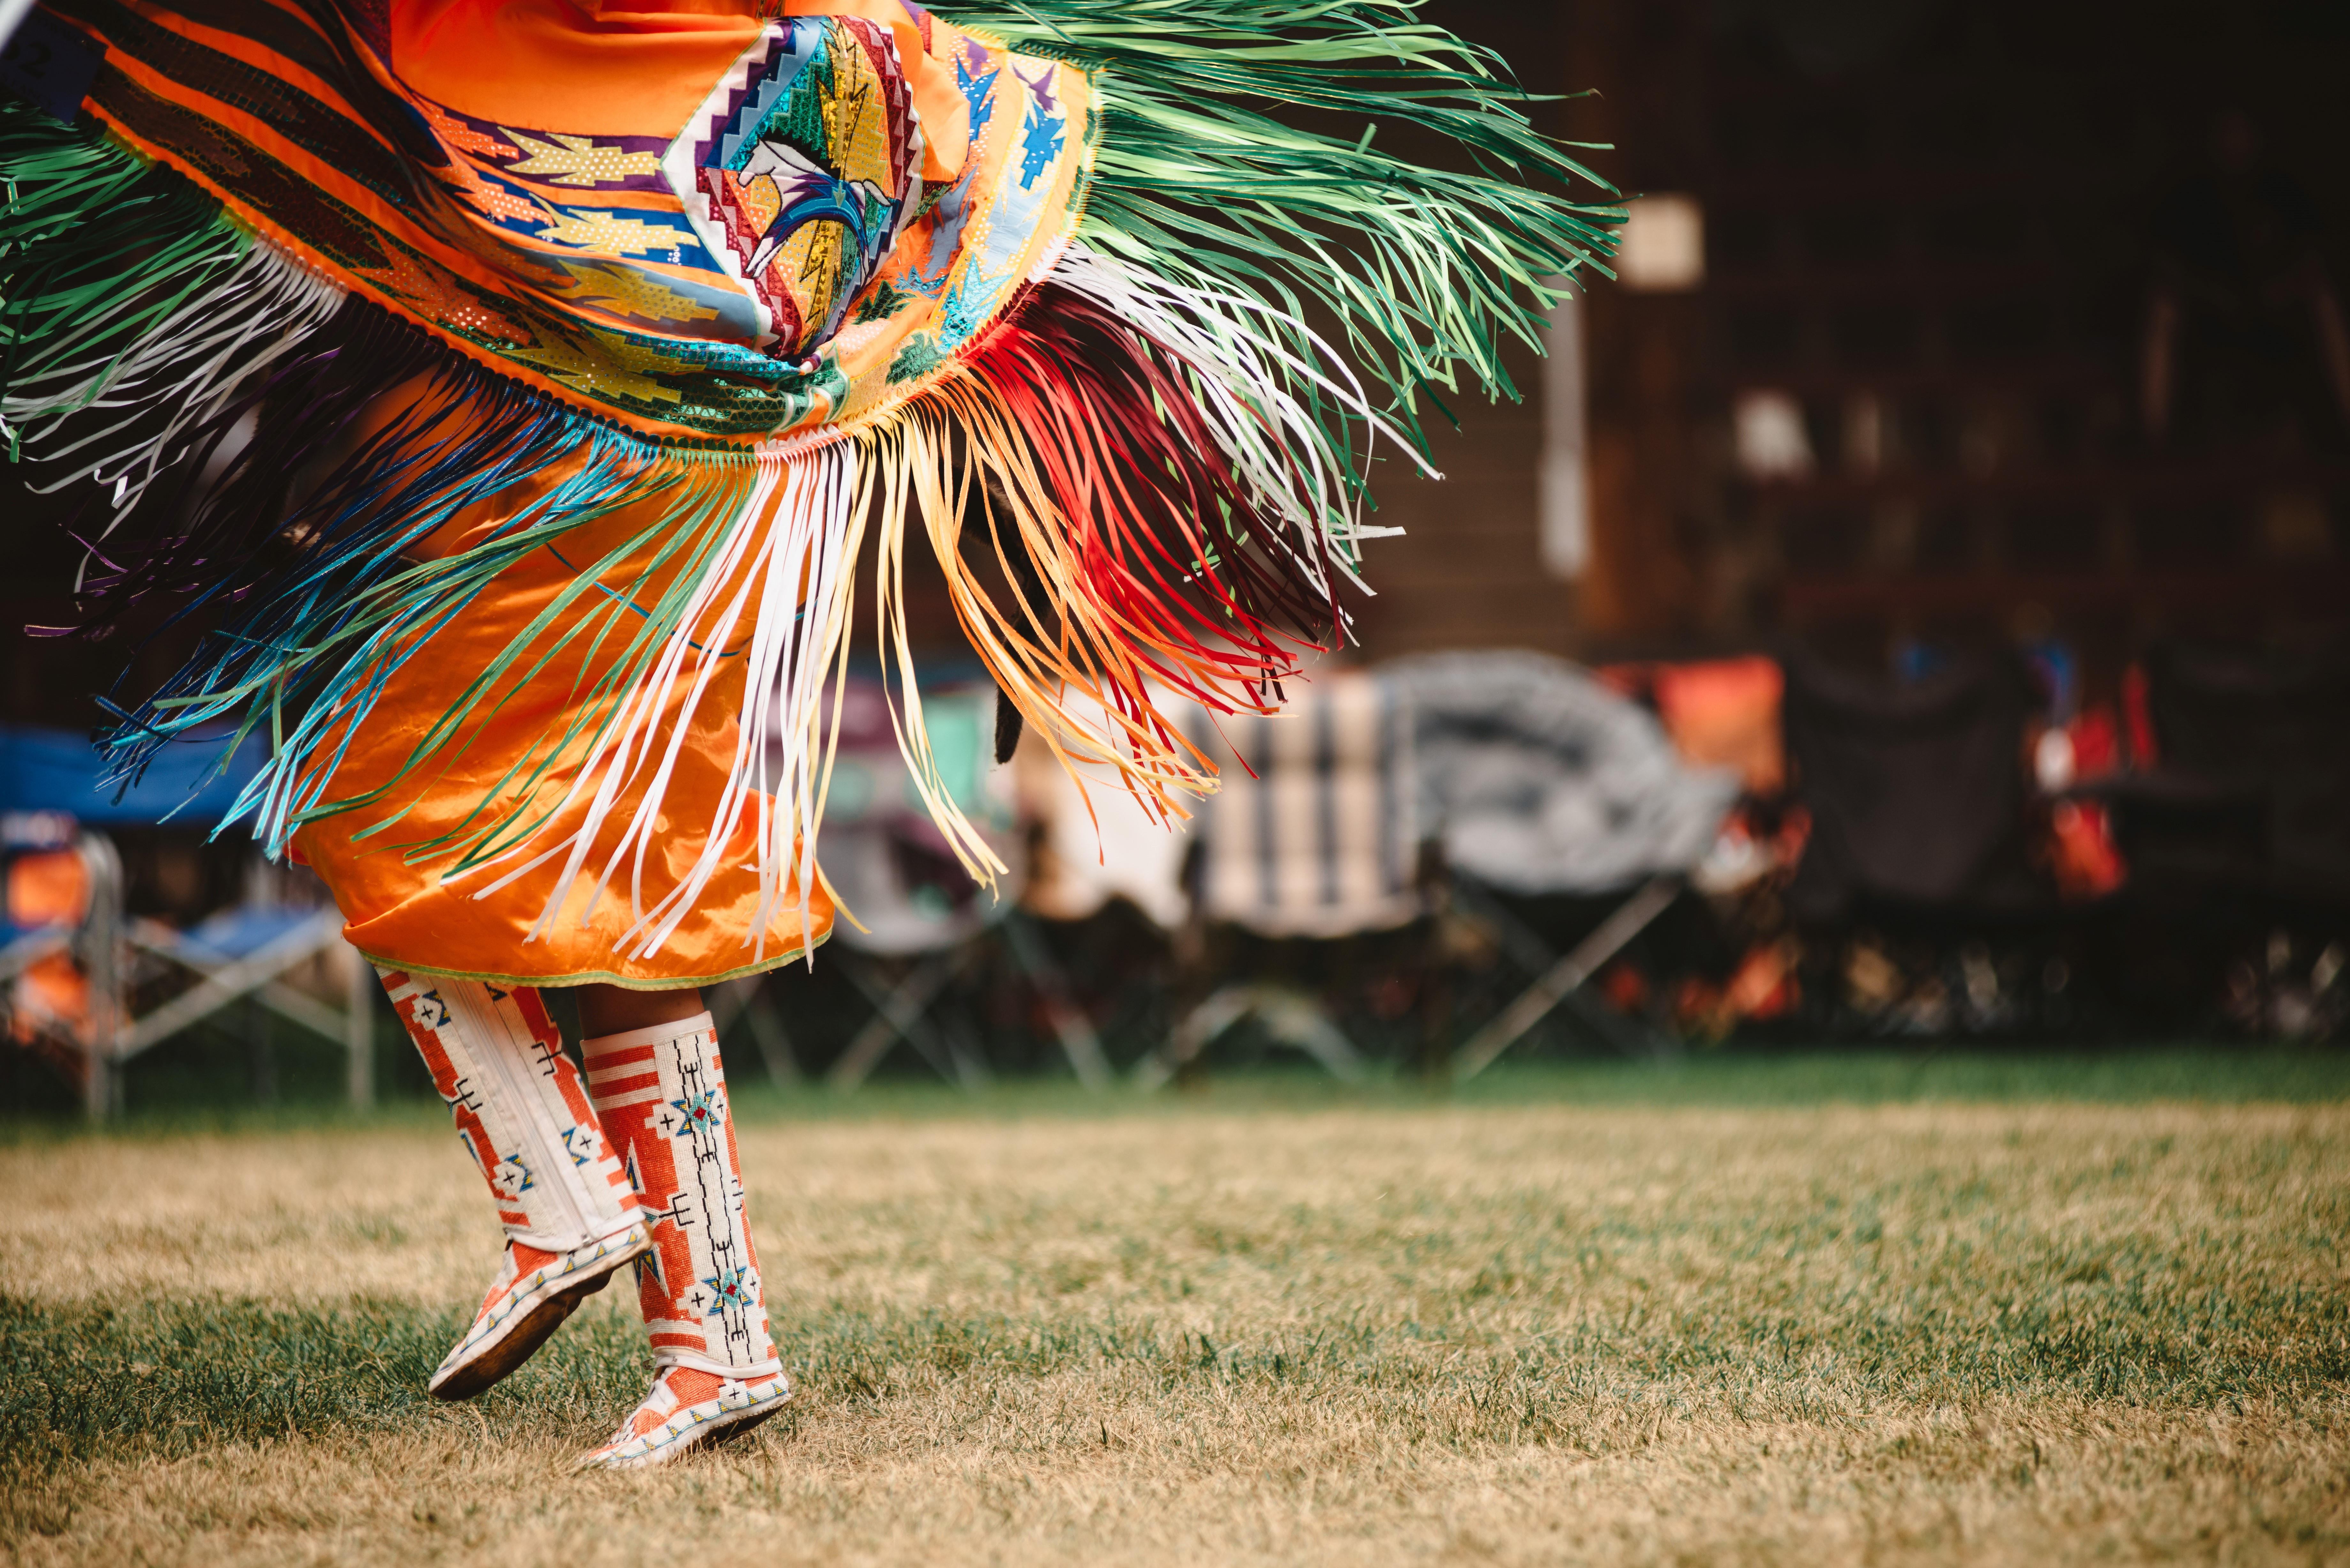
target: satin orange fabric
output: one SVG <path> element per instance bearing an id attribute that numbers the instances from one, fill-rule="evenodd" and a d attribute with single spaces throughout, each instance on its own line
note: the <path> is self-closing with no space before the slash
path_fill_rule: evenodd
<path id="1" fill-rule="evenodd" d="M 405 0 L 391 6 L 390 67 L 415 92 L 462 112 L 518 128 L 594 135 L 673 136 L 763 27 L 755 6 L 737 0 L 635 0 L 624 5 L 576 4 L 573 0 Z"/>
<path id="2" fill-rule="evenodd" d="M 402 774 L 431 727 L 463 700 L 476 675 L 598 561 L 675 509 L 674 494 L 660 494 L 598 519 L 506 568 L 389 680 L 333 773 L 331 799 L 359 804 L 302 827 L 293 846 L 333 891 L 353 945 L 385 966 L 538 986 L 608 982 L 650 989 L 700 984 L 788 961 L 829 933 L 834 909 L 818 886 L 806 909 L 777 909 L 764 934 L 752 930 L 761 896 L 754 825 L 746 820 L 687 919 L 650 957 L 619 938 L 698 862 L 735 758 L 743 678 L 741 662 L 725 664 L 690 715 L 681 680 L 659 722 L 663 734 L 686 732 L 633 907 L 626 865 L 590 910 L 578 892 L 547 929 L 531 937 L 565 867 L 560 857 L 484 895 L 515 861 L 444 880 L 456 851 L 438 846 L 524 807 L 529 746 L 564 728 L 626 638 L 618 633 L 592 655 L 579 639 L 475 713 L 473 729 L 414 772 Z M 925 133 L 924 180 L 951 181 L 968 155 L 971 109 L 950 63 L 929 53 L 924 23 L 897 0 L 394 0 L 388 65 L 407 87 L 438 104 L 498 125 L 588 135 L 673 137 L 763 29 L 763 13 L 852 15 L 890 30 Z M 558 469 L 454 520 L 414 556 L 431 559 L 479 542 L 567 471 Z M 647 784 L 639 779 L 607 815 L 586 862 L 591 884 L 634 816 Z M 583 738 L 540 774 L 531 799 L 542 810 L 565 794 L 586 754 Z M 512 668 L 525 671 L 567 636 L 593 597 L 567 608 Z M 650 544 L 629 562 L 596 568 L 612 596 L 658 593 L 661 585 L 633 583 Z M 570 836 L 586 817 L 584 802 L 540 830 L 525 858 Z M 865 356 L 887 366 L 904 335 L 871 328 Z M 415 401 L 419 387 L 380 398 L 370 428 Z"/>
<path id="3" fill-rule="evenodd" d="M 450 852 L 415 859 L 406 851 L 497 818 L 525 803 L 525 780 L 507 776 L 536 737 L 560 734 L 581 698 L 639 625 L 635 611 L 620 607 L 600 649 L 580 637 L 557 649 L 593 601 L 650 603 L 665 580 L 636 581 L 653 548 L 641 545 L 606 564 L 636 535 L 670 515 L 674 498 L 662 494 L 606 514 L 507 566 L 390 678 L 333 776 L 335 800 L 384 793 L 355 809 L 308 823 L 295 836 L 295 853 L 323 877 L 346 919 L 346 939 L 380 965 L 520 984 L 556 986 L 604 982 L 650 990 L 704 984 L 788 962 L 830 933 L 834 909 L 819 883 L 806 909 L 777 908 L 760 951 L 754 925 L 761 895 L 754 815 L 747 812 L 714 875 L 676 930 L 650 957 L 638 957 L 644 939 L 619 943 L 634 920 L 626 861 L 591 911 L 583 889 L 539 937 L 529 939 L 564 867 L 559 857 L 485 898 L 479 892 L 505 872 L 574 832 L 588 814 L 585 801 L 554 819 L 517 860 L 444 882 Z M 639 900 L 649 909 L 679 885 L 701 856 L 734 763 L 745 681 L 741 658 L 724 659 L 691 712 L 684 711 L 691 680 L 675 682 L 655 723 L 660 738 L 686 731 L 642 872 Z M 428 726 L 458 706 L 479 672 L 589 569 L 602 587 L 536 637 L 504 684 L 475 712 L 478 724 L 418 770 L 400 776 Z M 448 554 L 565 477 L 560 471 L 506 492 L 494 506 L 472 508 L 414 554 L 425 558 Z M 643 796 L 649 766 L 621 794 L 587 859 L 588 883 L 602 870 Z M 563 797 L 588 749 L 585 736 L 559 752 L 531 797 L 544 812 Z"/>

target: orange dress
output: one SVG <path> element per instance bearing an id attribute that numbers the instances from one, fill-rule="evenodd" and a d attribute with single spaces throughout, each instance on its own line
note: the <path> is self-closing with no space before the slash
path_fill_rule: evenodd
<path id="1" fill-rule="evenodd" d="M 467 740 L 404 774 L 424 733 L 462 701 L 478 672 L 575 585 L 582 564 L 599 561 L 603 595 L 644 595 L 643 553 L 603 558 L 665 514 L 666 496 L 628 504 L 510 566 L 392 674 L 335 768 L 333 795 L 368 804 L 303 826 L 292 847 L 332 891 L 353 946 L 382 966 L 541 987 L 604 982 L 650 990 L 706 984 L 790 962 L 829 934 L 834 909 L 821 886 L 775 901 L 761 929 L 754 812 L 743 812 L 723 852 L 724 867 L 691 898 L 684 918 L 657 946 L 624 938 L 679 888 L 708 845 L 710 826 L 737 758 L 744 665 L 733 657 L 695 699 L 684 682 L 669 691 L 656 730 L 686 730 L 645 860 L 623 865 L 599 893 L 581 888 L 550 911 L 564 859 L 545 860 L 510 882 L 504 864 L 451 877 L 448 855 L 426 848 L 563 793 L 583 759 L 584 741 L 547 757 L 517 755 L 514 741 L 559 728 L 608 659 L 608 646 L 565 654 L 562 624 L 540 631 L 519 667 L 539 666 Z M 392 8 L 391 66 L 412 88 L 450 108 L 515 129 L 622 135 L 672 131 L 760 29 L 755 5 L 723 0 L 639 0 L 626 7 L 550 0 L 426 0 Z M 642 770 L 609 809 L 584 859 L 600 869 L 643 798 L 650 770 Z M 577 833 L 591 806 L 581 798 L 540 827 L 524 859 Z M 505 518 L 475 511 L 435 536 L 482 535 Z M 548 488 L 549 474 L 501 496 L 509 514 Z"/>
<path id="2" fill-rule="evenodd" d="M 10 437 L 98 482 L 115 515 L 86 585 L 94 625 L 130 603 L 184 594 L 221 623 L 101 743 L 126 778 L 171 742 L 266 733 L 270 753 L 231 811 L 267 851 L 303 857 L 328 883 L 360 950 L 402 970 L 529 983 L 683 987 L 788 961 L 827 934 L 833 911 L 815 870 L 826 771 L 825 692 L 847 657 L 863 542 L 910 784 L 975 881 L 1007 869 L 955 802 L 922 722 L 901 581 L 910 548 L 934 556 L 961 624 L 1003 699 L 1061 756 L 1113 770 L 1162 816 L 1213 785 L 1213 765 L 1160 700 L 1265 712 L 1300 655 L 1343 627 L 1338 595 L 1359 567 L 1367 453 L 1417 435 L 1411 399 L 1423 383 L 1507 385 L 1496 354 L 1606 251 L 1615 208 L 1569 199 L 1575 164 L 1531 128 L 1480 54 L 1427 26 L 1326 7 L 1186 0 L 1182 27 L 1080 0 L 342 0 L 188 7 L 165 0 L 38 0 L 39 104 L 0 103 L 12 182 L 0 242 L 11 260 Z M 1283 104 L 1400 120 L 1467 141 L 1508 177 L 1440 173 L 1266 117 Z M 197 505 L 164 471 L 223 462 Z M 1341 323 L 1335 344 L 1315 337 L 1300 310 Z"/>
<path id="3" fill-rule="evenodd" d="M 641 917 L 677 893 L 703 853 L 737 759 L 745 668 L 738 628 L 697 698 L 689 680 L 671 683 L 650 726 L 656 745 L 684 731 L 642 863 L 629 855 L 598 896 L 591 889 L 642 803 L 655 770 L 640 766 L 613 801 L 582 857 L 589 873 L 557 909 L 549 906 L 567 860 L 541 857 L 579 831 L 592 803 L 581 797 L 543 823 L 518 856 L 452 877 L 447 846 L 503 818 L 536 823 L 568 791 L 589 751 L 586 735 L 550 749 L 519 749 L 573 720 L 637 614 L 622 607 L 601 637 L 583 637 L 557 602 L 592 563 L 599 608 L 661 591 L 675 571 L 644 571 L 652 545 L 623 546 L 664 516 L 664 497 L 621 507 L 513 563 L 390 675 L 378 701 L 352 735 L 334 774 L 334 796 L 364 803 L 302 826 L 293 851 L 325 880 L 346 919 L 346 939 L 380 965 L 516 984 L 564 986 L 602 981 L 646 990 L 705 984 L 788 962 L 829 934 L 834 907 L 820 883 L 775 898 L 761 883 L 754 801 L 740 811 L 716 875 L 689 898 L 683 919 L 651 951 L 641 938 Z M 531 673 L 496 688 L 494 711 L 418 766 L 410 758 L 430 729 L 463 702 L 484 665 L 545 618 L 550 622 L 528 638 L 517 667 Z M 548 486 L 550 476 L 529 482 L 444 527 L 421 556 L 453 549 L 456 536 L 492 529 Z"/>

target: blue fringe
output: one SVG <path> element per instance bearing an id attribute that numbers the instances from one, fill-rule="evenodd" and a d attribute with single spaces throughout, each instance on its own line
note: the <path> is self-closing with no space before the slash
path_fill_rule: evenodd
<path id="1" fill-rule="evenodd" d="M 725 511 L 694 479 L 724 481 L 749 469 L 747 453 L 678 453 L 598 423 L 451 357 L 428 395 L 442 411 L 407 417 L 351 454 L 287 518 L 277 535 L 300 541 L 296 559 L 236 592 L 218 577 L 177 609 L 174 625 L 241 598 L 244 612 L 206 635 L 197 653 L 151 697 L 131 709 L 107 701 L 119 722 L 101 738 L 111 782 L 133 783 L 164 743 L 222 734 L 223 763 L 248 733 L 266 734 L 270 754 L 214 832 L 243 823 L 274 857 L 303 823 L 380 801 L 397 778 L 363 794 L 329 800 L 326 792 L 353 737 L 392 678 L 504 567 L 619 508 L 677 488 L 679 504 L 584 573 L 564 602 L 603 590 L 601 573 L 669 533 L 639 578 L 690 556 L 650 612 L 630 593 L 619 605 L 642 623 L 599 689 L 607 698 L 666 640 L 715 542 L 706 524 Z M 404 555 L 464 510 L 574 459 L 579 466 L 484 540 L 446 559 L 419 563 Z M 515 660 L 547 617 L 478 677 L 470 694 L 421 739 L 400 777 L 462 740 L 503 675 L 526 680 Z M 602 636 L 592 617 L 573 618 L 562 643 Z"/>

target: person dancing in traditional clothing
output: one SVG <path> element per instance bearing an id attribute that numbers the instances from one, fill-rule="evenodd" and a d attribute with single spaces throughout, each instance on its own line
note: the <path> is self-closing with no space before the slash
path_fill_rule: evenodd
<path id="1" fill-rule="evenodd" d="M 47 0 L 21 23 L 0 86 L 0 409 L 11 455 L 90 495 L 76 632 L 101 636 L 157 604 L 203 637 L 160 691 L 113 702 L 101 743 L 128 780 L 165 743 L 266 737 L 269 758 L 230 818 L 321 876 L 422 1053 L 505 1225 L 505 1260 L 473 1325 L 431 1379 L 435 1395 L 466 1398 L 511 1371 L 623 1265 L 633 1264 L 656 1367 L 651 1392 L 584 1465 L 653 1464 L 758 1422 L 789 1396 L 743 1202 L 723 1063 L 699 988 L 812 956 L 835 915 L 816 853 L 863 544 L 875 536 L 875 616 L 902 747 L 942 831 L 982 884 L 1003 869 L 943 786 L 925 733 L 899 579 L 911 533 L 927 538 L 1015 737 L 1024 721 L 1066 763 L 1106 764 L 1159 814 L 1213 786 L 1214 767 L 1157 702 L 1268 712 L 1304 651 L 1342 639 L 1377 444 L 1426 465 L 1415 400 L 1429 388 L 1514 395 L 1499 356 L 1609 251 L 1613 193 L 1529 125 L 1493 57 L 1415 19 L 1408 0 L 1041 0 L 924 6 L 881 0 Z M 1460 143 L 1477 173 L 1422 167 L 1374 147 L 1383 124 Z M 540 992 L 577 987 L 585 1073 L 566 1055 Z"/>

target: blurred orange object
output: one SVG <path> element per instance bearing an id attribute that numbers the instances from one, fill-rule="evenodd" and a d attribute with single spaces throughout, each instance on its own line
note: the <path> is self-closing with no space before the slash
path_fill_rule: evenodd
<path id="1" fill-rule="evenodd" d="M 1619 960 L 1607 968 L 1599 977 L 1597 986 L 1600 992 L 1617 1012 L 1629 1015 L 1640 1012 L 1647 1004 L 1651 991 L 1647 976 L 1629 962 Z"/>
<path id="2" fill-rule="evenodd" d="M 66 953 L 54 953 L 29 965 L 15 981 L 8 1019 L 8 1029 L 19 1044 L 30 1044 L 45 1031 L 79 1039 L 88 1032 L 89 990 L 87 978 Z"/>
<path id="3" fill-rule="evenodd" d="M 1659 665 L 1654 670 L 1654 698 L 1662 722 L 1683 759 L 1692 766 L 1737 769 L 1748 793 L 1760 796 L 1776 795 L 1785 784 L 1785 765 L 1780 714 L 1784 685 L 1783 673 L 1774 660 L 1760 656 L 1683 665 Z"/>
<path id="4" fill-rule="evenodd" d="M 20 929 L 78 923 L 87 912 L 90 889 L 88 870 L 79 854 L 71 849 L 20 855 L 8 863 L 6 869 L 6 911 L 8 921 Z"/>
<path id="5" fill-rule="evenodd" d="M 2069 898 L 2096 898 L 2116 891 L 2126 879 L 2126 867 L 2112 838 L 2109 819 L 2105 806 L 2097 803 L 2066 800 L 2056 803 L 2051 812 L 2050 863 L 2061 894 Z"/>
<path id="6" fill-rule="evenodd" d="M 1724 1038 L 1742 1022 L 1768 1020 L 1789 1015 L 1800 1002 L 1801 992 L 1796 969 L 1801 948 L 1791 937 L 1755 943 L 1734 973 L 1719 990 L 1694 977 L 1683 983 L 1676 1013 L 1684 1029 L 1715 1042 Z"/>
<path id="7" fill-rule="evenodd" d="M 1731 1020 L 1776 1018 L 1790 1012 L 1801 998 L 1795 970 L 1800 949 L 1790 938 L 1758 944 L 1750 950 L 1724 991 L 1722 1006 Z"/>

